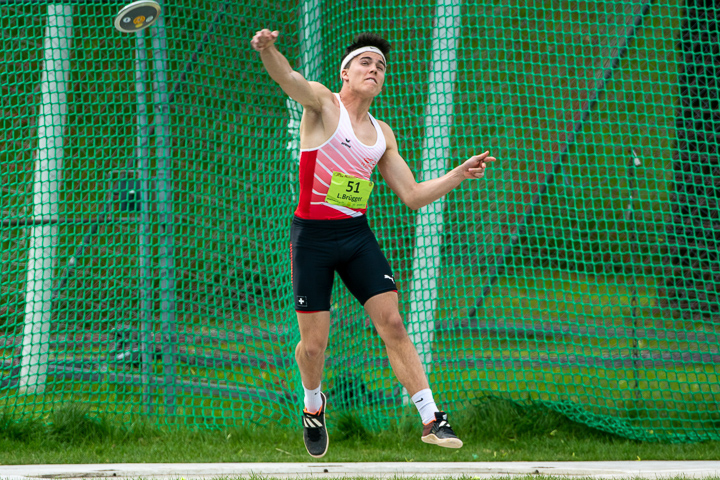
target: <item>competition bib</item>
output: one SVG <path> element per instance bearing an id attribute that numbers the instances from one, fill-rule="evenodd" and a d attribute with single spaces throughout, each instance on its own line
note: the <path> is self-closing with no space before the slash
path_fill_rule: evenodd
<path id="1" fill-rule="evenodd" d="M 372 190 L 374 186 L 373 182 L 338 172 L 333 172 L 330 187 L 326 196 L 326 201 L 331 204 L 356 209 L 365 209 Z"/>

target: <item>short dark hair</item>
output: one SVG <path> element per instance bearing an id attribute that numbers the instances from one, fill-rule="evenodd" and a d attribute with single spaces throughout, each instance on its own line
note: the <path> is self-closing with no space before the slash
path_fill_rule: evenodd
<path id="1" fill-rule="evenodd" d="M 356 49 L 368 46 L 376 47 L 381 51 L 388 61 L 388 56 L 391 49 L 391 44 L 385 38 L 373 33 L 365 32 L 356 36 L 352 43 L 346 48 L 343 58 Z M 347 68 L 352 59 L 345 65 L 342 65 L 342 68 Z"/>

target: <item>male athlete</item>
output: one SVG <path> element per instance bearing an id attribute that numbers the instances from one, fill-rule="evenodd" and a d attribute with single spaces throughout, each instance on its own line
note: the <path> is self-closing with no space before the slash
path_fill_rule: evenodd
<path id="1" fill-rule="evenodd" d="M 366 219 L 367 202 L 372 190 L 371 173 L 376 165 L 389 187 L 410 208 L 417 209 L 438 199 L 456 187 L 465 179 L 483 178 L 486 162 L 495 161 L 487 152 L 472 157 L 442 177 L 418 183 L 398 150 L 398 145 L 391 127 L 370 115 L 369 109 L 375 97 L 381 93 L 385 77 L 390 43 L 375 34 L 360 34 L 347 49 L 339 70 L 342 86 L 339 93 L 334 93 L 322 84 L 308 81 L 290 66 L 289 62 L 274 46 L 280 32 L 265 29 L 257 32 L 250 44 L 258 52 L 268 73 L 284 92 L 304 107 L 300 128 L 301 156 L 299 170 L 300 191 L 299 202 L 292 222 L 290 251 L 294 297 L 301 339 L 295 352 L 305 394 L 302 417 L 305 445 L 310 455 L 317 458 L 324 456 L 329 445 L 325 421 L 326 397 L 321 391 L 325 352 L 329 338 L 331 294 L 334 272 L 338 273 L 349 290 L 364 307 L 385 344 L 393 372 L 412 397 L 423 422 L 422 442 L 458 449 L 463 445 L 447 421 L 447 414 L 438 410 L 417 352 L 406 331 L 398 306 L 398 296 L 392 271 Z"/>

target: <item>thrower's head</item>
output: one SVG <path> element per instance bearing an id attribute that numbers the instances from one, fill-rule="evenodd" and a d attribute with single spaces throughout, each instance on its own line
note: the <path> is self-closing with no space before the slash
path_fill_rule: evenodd
<path id="1" fill-rule="evenodd" d="M 353 90 L 362 95 L 376 96 L 382 91 L 387 67 L 387 57 L 391 47 L 389 42 L 382 37 L 373 33 L 365 32 L 355 37 L 353 43 L 346 48 L 344 57 L 340 65 L 340 77 L 343 83 L 342 89 Z"/>
<path id="2" fill-rule="evenodd" d="M 114 22 L 115 28 L 121 32 L 128 33 L 136 32 L 147 28 L 157 21 L 161 11 L 161 8 L 158 2 L 154 0 L 138 0 L 125 6 L 116 14 Z"/>

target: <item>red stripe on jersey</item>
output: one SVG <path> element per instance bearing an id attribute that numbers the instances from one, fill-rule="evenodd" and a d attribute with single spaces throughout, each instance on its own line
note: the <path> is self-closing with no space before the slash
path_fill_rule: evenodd
<path id="1" fill-rule="evenodd" d="M 300 192 L 298 205 L 295 214 L 301 218 L 310 218 L 310 205 L 314 180 L 314 174 L 316 166 L 317 155 L 319 150 L 301 152 L 299 171 Z"/>

